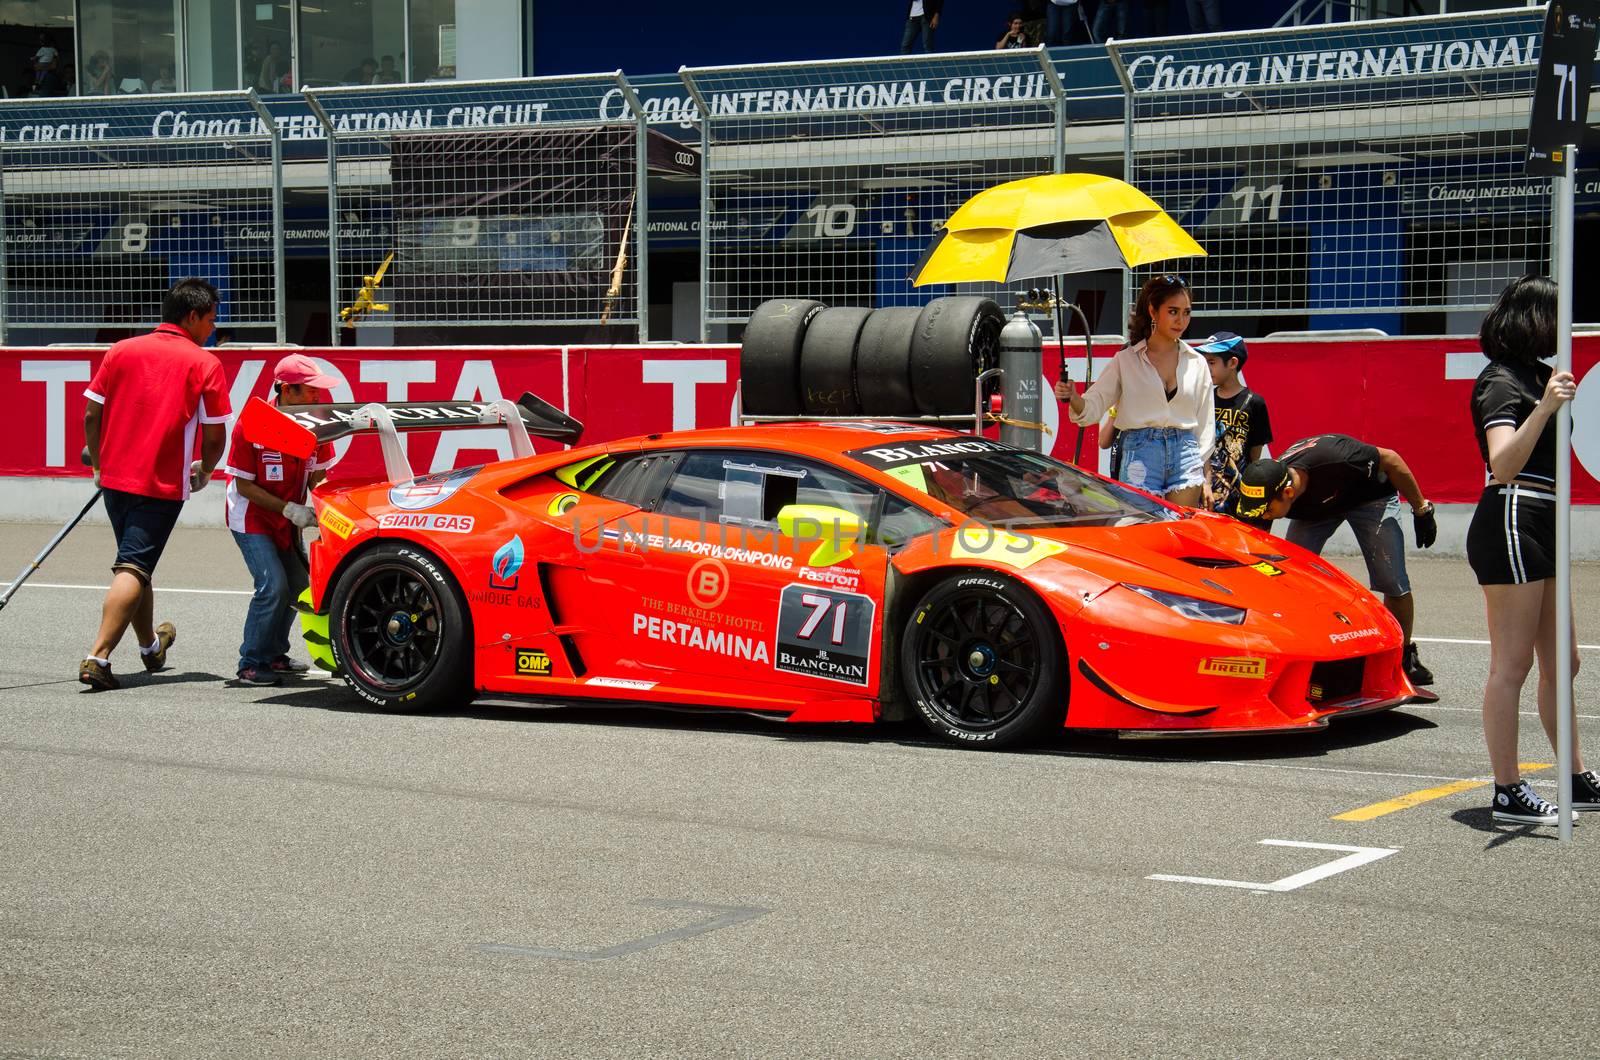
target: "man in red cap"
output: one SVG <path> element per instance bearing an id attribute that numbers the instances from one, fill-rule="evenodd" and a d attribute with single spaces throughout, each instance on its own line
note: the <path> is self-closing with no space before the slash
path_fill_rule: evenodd
<path id="1" fill-rule="evenodd" d="M 103 604 L 101 623 L 92 648 L 79 667 L 79 681 L 100 692 L 121 687 L 110 667 L 110 655 L 131 623 L 138 639 L 145 670 L 160 671 L 177 634 L 173 623 L 154 626 L 152 576 L 186 498 L 206 485 L 223 452 L 231 408 L 227 383 L 219 359 L 202 346 L 214 329 L 219 297 L 214 285 L 192 277 L 176 283 L 163 300 L 162 323 L 150 334 L 118 342 L 109 349 L 85 392 L 84 430 L 88 454 L 118 546 L 112 580 Z M 192 460 L 198 433 L 201 459 Z"/>
<path id="2" fill-rule="evenodd" d="M 309 491 L 321 481 L 333 459 L 332 445 L 322 444 L 308 462 L 253 441 L 239 428 L 234 429 L 226 470 L 231 477 L 227 492 L 227 521 L 254 581 L 254 595 L 248 609 L 237 669 L 237 683 L 247 686 L 276 686 L 284 673 L 306 672 L 307 665 L 290 660 L 288 649 L 295 602 L 308 583 L 308 572 L 296 544 L 300 531 L 316 523 L 312 508 L 307 505 Z M 274 370 L 275 401 L 280 406 L 315 404 L 326 401 L 323 392 L 337 385 L 337 380 L 322 373 L 310 357 L 293 353 L 279 361 Z"/>

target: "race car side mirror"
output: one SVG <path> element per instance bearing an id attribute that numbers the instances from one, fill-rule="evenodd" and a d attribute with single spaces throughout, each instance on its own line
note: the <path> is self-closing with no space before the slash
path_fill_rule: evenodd
<path id="1" fill-rule="evenodd" d="M 831 566 L 847 559 L 853 554 L 863 535 L 863 523 L 859 516 L 845 509 L 833 506 L 793 504 L 784 506 L 778 513 L 777 522 L 780 532 L 801 545 L 817 541 L 817 547 L 806 561 L 808 566 L 817 567 Z"/>

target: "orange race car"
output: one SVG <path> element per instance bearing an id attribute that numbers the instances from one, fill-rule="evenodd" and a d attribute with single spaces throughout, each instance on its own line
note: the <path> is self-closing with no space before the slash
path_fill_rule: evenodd
<path id="1" fill-rule="evenodd" d="M 320 488 L 314 499 L 322 535 L 312 546 L 307 637 L 314 655 L 367 701 L 395 711 L 450 709 L 475 699 L 515 703 L 652 705 L 746 711 L 795 722 L 869 722 L 915 715 L 949 740 L 992 748 L 1019 743 L 1063 727 L 1149 736 L 1320 730 L 1331 717 L 1366 713 L 1425 698 L 1402 674 L 1400 626 L 1368 590 L 1317 556 L 1226 517 L 1181 508 L 1047 457 L 975 436 L 898 422 L 823 422 L 683 431 L 534 456 L 528 432 L 572 441 L 582 426 L 527 394 L 518 405 L 323 406 L 294 411 L 321 441 L 362 429 L 380 432 L 391 481 L 354 488 Z M 413 478 L 395 432 L 489 423 L 510 429 L 518 459 Z"/>

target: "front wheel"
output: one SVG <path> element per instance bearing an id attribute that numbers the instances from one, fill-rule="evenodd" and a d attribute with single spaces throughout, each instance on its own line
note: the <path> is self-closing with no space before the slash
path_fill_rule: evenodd
<path id="1" fill-rule="evenodd" d="M 1064 724 L 1066 706 L 1061 679 L 1063 653 L 1059 628 L 1042 601 L 1024 586 L 1005 576 L 985 572 L 953 577 L 934 585 L 914 609 L 901 642 L 902 679 L 925 724 L 937 734 L 958 743 L 997 748 L 1033 741 Z"/>
<path id="2" fill-rule="evenodd" d="M 408 712 L 448 709 L 465 704 L 469 691 L 470 642 L 465 609 L 452 577 L 439 560 L 410 546 L 385 543 L 357 558 L 335 586 L 330 608 L 331 648 L 344 680 L 358 695 L 383 709 Z"/>

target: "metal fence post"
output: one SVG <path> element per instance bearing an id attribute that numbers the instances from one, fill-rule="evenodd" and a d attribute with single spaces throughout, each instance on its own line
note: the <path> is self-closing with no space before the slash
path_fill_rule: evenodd
<path id="1" fill-rule="evenodd" d="M 1059 174 L 1065 172 L 1066 93 L 1059 76 L 1059 72 L 1051 58 L 1046 47 L 1041 46 L 1038 51 L 1042 68 L 1054 94 L 1055 104 L 1055 136 L 1052 161 L 1053 172 Z"/>
<path id="2" fill-rule="evenodd" d="M 8 282 L 9 264 L 9 257 L 7 245 L 6 206 L 4 184 L 4 149 L 0 146 L 0 345 L 4 345 L 7 340 L 9 323 L 9 286 Z"/>
<path id="3" fill-rule="evenodd" d="M 280 345 L 287 343 L 287 303 L 284 216 L 283 208 L 284 182 L 281 131 L 253 88 L 248 93 L 248 101 L 257 113 L 271 139 L 274 306 L 275 342 Z"/>
<path id="4" fill-rule="evenodd" d="M 648 186 L 648 122 L 641 102 L 624 73 L 619 69 L 615 74 L 619 88 L 628 101 L 636 120 L 635 203 L 637 261 L 635 274 L 638 339 L 641 344 L 649 341 L 649 284 L 648 251 L 649 201 Z"/>
<path id="5" fill-rule="evenodd" d="M 330 346 L 340 346 L 339 335 L 340 282 L 338 189 L 337 142 L 334 126 L 322 104 L 314 95 L 304 94 L 304 98 L 323 128 L 327 152 L 329 273 L 330 279 L 329 309 L 330 313 Z"/>
<path id="6" fill-rule="evenodd" d="M 706 101 L 688 68 L 680 65 L 679 75 L 695 104 L 701 137 L 701 149 L 699 215 L 698 301 L 700 342 L 710 343 L 709 302 L 710 228 L 710 197 L 708 193 L 708 176 L 712 167 L 713 153 L 711 145 L 710 113 Z"/>
<path id="7" fill-rule="evenodd" d="M 1134 89 L 1121 53 L 1115 44 L 1107 49 L 1123 91 L 1123 179 L 1132 184 L 1134 157 L 1133 101 Z M 1134 286 L 1132 270 L 1122 269 L 1122 306 L 1121 319 L 1126 320 L 1132 312 L 1134 301 Z M 1119 325 L 1118 334 L 1123 329 Z"/>

